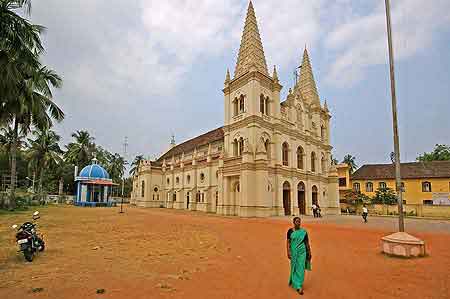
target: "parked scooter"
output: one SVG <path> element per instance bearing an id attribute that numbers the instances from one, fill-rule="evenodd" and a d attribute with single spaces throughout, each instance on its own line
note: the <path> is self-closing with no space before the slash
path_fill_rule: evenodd
<path id="1" fill-rule="evenodd" d="M 38 235 L 36 229 L 37 223 L 33 223 L 40 218 L 38 211 L 35 211 L 32 216 L 34 222 L 25 222 L 18 228 L 18 225 L 13 225 L 12 228 L 14 229 L 18 229 L 16 236 L 16 240 L 18 245 L 20 249 L 23 253 L 25 258 L 28 262 L 32 262 L 34 256 L 38 251 L 40 252 L 44 251 L 45 247 L 45 243 L 43 239 L 43 235 Z"/>

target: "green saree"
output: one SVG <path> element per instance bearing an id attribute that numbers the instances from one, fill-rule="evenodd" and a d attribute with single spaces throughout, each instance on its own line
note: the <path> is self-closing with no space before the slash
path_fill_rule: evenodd
<path id="1" fill-rule="evenodd" d="M 289 283 L 290 286 L 297 290 L 302 288 L 304 280 L 305 274 L 305 270 L 311 270 L 311 262 L 307 258 L 308 254 L 307 253 L 306 243 L 307 239 L 307 232 L 302 228 L 298 230 L 292 230 L 292 233 L 290 233 L 290 244 L 291 260 L 290 258 L 291 265 L 291 269 Z"/>

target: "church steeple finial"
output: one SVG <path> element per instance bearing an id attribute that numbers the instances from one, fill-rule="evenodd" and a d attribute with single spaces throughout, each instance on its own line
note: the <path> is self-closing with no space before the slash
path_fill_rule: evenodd
<path id="1" fill-rule="evenodd" d="M 230 73 L 228 67 L 227 69 L 225 82 L 223 83 L 228 84 L 231 80 Z"/>
<path id="2" fill-rule="evenodd" d="M 316 85 L 313 74 L 312 67 L 310 61 L 308 52 L 305 45 L 302 62 L 299 80 L 299 84 L 300 90 L 305 100 L 311 103 L 320 103 L 319 97 Z"/>
<path id="3" fill-rule="evenodd" d="M 276 67 L 274 64 L 273 74 L 272 77 L 275 82 L 278 82 L 279 81 L 277 72 Z"/>
<path id="4" fill-rule="evenodd" d="M 249 4 L 240 46 L 238 57 L 234 74 L 235 78 L 236 78 L 244 74 L 253 68 L 267 76 L 269 76 L 263 47 L 260 36 L 256 16 L 254 10 L 252 0 Z"/>

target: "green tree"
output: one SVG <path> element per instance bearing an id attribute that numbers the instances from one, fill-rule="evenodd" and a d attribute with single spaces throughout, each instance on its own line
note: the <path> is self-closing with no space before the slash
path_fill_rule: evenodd
<path id="1" fill-rule="evenodd" d="M 434 149 L 432 152 L 428 153 L 425 152 L 424 154 L 417 157 L 417 161 L 423 161 L 421 162 L 432 161 L 442 161 L 446 160 L 446 161 L 450 160 L 450 146 L 446 145 L 438 144 L 436 144 Z"/>
<path id="2" fill-rule="evenodd" d="M 124 174 L 126 167 L 127 163 L 124 158 L 117 153 L 113 154 L 109 164 L 109 167 L 107 169 L 109 173 L 112 180 L 115 181 L 120 181 Z"/>
<path id="3" fill-rule="evenodd" d="M 351 175 L 357 168 L 358 167 L 355 161 L 356 161 L 356 158 L 353 156 L 349 154 L 347 154 L 344 158 L 342 162 L 342 163 L 346 163 L 349 167 L 349 171 Z"/>
<path id="4" fill-rule="evenodd" d="M 395 191 L 393 189 L 389 188 L 378 188 L 375 193 L 375 195 L 372 200 L 373 203 L 380 204 L 386 204 L 390 205 L 398 203 L 397 202 L 397 195 Z"/>
<path id="5" fill-rule="evenodd" d="M 11 162 L 12 158 L 10 154 L 11 153 L 11 149 L 13 146 L 15 141 L 17 147 L 17 151 L 20 152 L 24 145 L 24 141 L 25 135 L 21 134 L 20 133 L 17 137 L 14 135 L 14 131 L 10 124 L 7 124 L 6 127 L 1 128 L 0 131 L 0 144 L 1 144 L 4 151 L 8 153 L 9 159 L 9 169 L 11 169 Z"/>
<path id="6" fill-rule="evenodd" d="M 351 190 L 352 191 L 347 191 L 344 196 L 345 201 L 349 204 L 356 205 L 360 205 L 364 203 L 369 203 L 373 200 L 370 197 L 360 192 L 358 192 Z"/>
<path id="7" fill-rule="evenodd" d="M 67 150 L 65 154 L 65 160 L 68 162 L 78 166 L 81 168 L 89 164 L 93 157 L 93 153 L 95 152 L 95 148 L 94 139 L 87 131 L 80 130 L 73 133 L 72 137 L 76 140 L 66 145 Z"/>
<path id="8" fill-rule="evenodd" d="M 129 174 L 133 176 L 139 172 L 139 166 L 141 162 L 145 160 L 143 155 L 137 155 L 131 165 L 132 168 L 130 169 Z"/>
<path id="9" fill-rule="evenodd" d="M 65 117 L 62 111 L 54 102 L 51 87 L 60 88 L 62 80 L 55 72 L 42 65 L 39 60 L 39 56 L 43 51 L 40 35 L 44 27 L 32 24 L 19 14 L 23 11 L 29 15 L 31 8 L 31 0 L 0 0 L 0 108 L 0 125 L 11 124 L 13 129 L 13 139 L 10 150 L 11 162 L 11 173 L 10 208 L 15 208 L 16 164 L 18 145 L 18 137 L 20 133 L 27 134 L 32 126 L 42 130 L 50 128 L 53 120 L 60 121 Z"/>
<path id="10" fill-rule="evenodd" d="M 63 153 L 58 143 L 61 137 L 51 130 L 38 130 L 33 133 L 35 139 L 29 139 L 30 146 L 28 152 L 30 159 L 30 161 L 36 170 L 39 176 L 39 180 L 38 191 L 41 196 L 42 194 L 42 186 L 43 178 L 45 170 L 55 166 L 63 162 L 61 155 Z"/>

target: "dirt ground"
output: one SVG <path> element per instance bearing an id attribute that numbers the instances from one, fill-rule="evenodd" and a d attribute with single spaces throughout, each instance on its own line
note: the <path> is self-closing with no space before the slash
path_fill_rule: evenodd
<path id="1" fill-rule="evenodd" d="M 256 219 L 243 219 L 231 217 L 222 217 L 194 212 L 126 207 L 124 214 L 119 214 L 117 208 L 80 208 L 68 206 L 41 208 L 42 217 L 39 221 L 39 230 L 44 233 L 47 244 L 46 251 L 38 255 L 32 263 L 27 263 L 17 250 L 11 225 L 29 220 L 31 212 L 11 215 L 0 214 L 0 298 L 197 298 L 296 298 L 301 297 L 288 287 L 289 264 L 286 255 L 285 237 L 291 221 L 286 218 Z M 389 220 L 369 218 L 371 225 L 364 226 L 358 217 L 342 216 L 319 219 L 305 219 L 304 227 L 309 231 L 313 257 L 313 271 L 307 273 L 303 298 L 450 298 L 450 225 L 445 221 L 435 233 L 430 230 L 418 230 L 415 234 L 427 242 L 428 257 L 410 260 L 390 258 L 380 253 L 379 238 L 391 231 Z M 413 222 L 407 226 L 410 231 L 415 231 Z M 96 294 L 101 288 L 105 292 Z"/>

